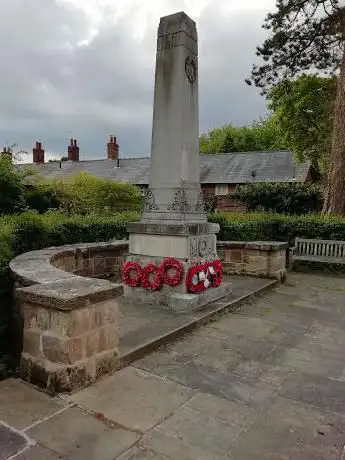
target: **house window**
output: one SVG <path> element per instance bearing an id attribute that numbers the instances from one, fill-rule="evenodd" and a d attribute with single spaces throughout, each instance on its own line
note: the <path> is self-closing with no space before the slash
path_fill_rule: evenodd
<path id="1" fill-rule="evenodd" d="M 229 191 L 228 185 L 226 184 L 217 184 L 215 188 L 215 195 L 220 196 L 228 195 Z"/>

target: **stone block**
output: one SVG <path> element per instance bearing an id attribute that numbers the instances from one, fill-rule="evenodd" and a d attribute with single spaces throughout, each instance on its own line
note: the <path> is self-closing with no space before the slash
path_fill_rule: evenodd
<path id="1" fill-rule="evenodd" d="M 88 358 L 94 355 L 99 351 L 100 333 L 100 329 L 95 329 L 91 331 L 86 335 L 86 357 Z"/>
<path id="2" fill-rule="evenodd" d="M 235 262 L 237 263 L 242 262 L 242 250 L 231 250 L 230 255 L 230 261 Z"/>
<path id="3" fill-rule="evenodd" d="M 67 312 L 65 312 L 57 310 L 53 310 L 51 311 L 50 320 L 50 331 L 60 336 L 68 336 L 73 328 L 72 323 L 72 319 L 71 315 Z"/>
<path id="4" fill-rule="evenodd" d="M 71 337 L 86 334 L 91 330 L 93 323 L 94 310 L 94 306 L 84 308 L 75 310 L 70 313 L 70 317 L 67 321 L 67 335 Z"/>
<path id="5" fill-rule="evenodd" d="M 57 363 L 72 364 L 76 362 L 81 360 L 85 354 L 85 344 L 86 338 L 83 336 L 71 338 L 62 337 L 49 333 L 42 333 L 42 346 L 43 352 L 45 357 L 52 362 Z"/>
<path id="6" fill-rule="evenodd" d="M 35 305 L 25 302 L 24 302 L 21 307 L 22 311 L 22 315 L 24 322 L 24 329 L 26 329 L 33 328 L 37 326 L 37 308 Z"/>
<path id="7" fill-rule="evenodd" d="M 105 326 L 99 329 L 99 342 L 98 347 L 99 345 L 98 351 L 101 352 L 111 349 L 114 349 L 118 344 L 118 329 L 116 324 L 112 324 L 112 325 Z"/>
<path id="8" fill-rule="evenodd" d="M 38 356 L 42 355 L 41 336 L 41 330 L 38 328 L 32 328 L 28 329 L 25 329 L 23 335 L 23 351 L 34 356 Z"/>
<path id="9" fill-rule="evenodd" d="M 152 305 L 163 306 L 167 306 L 172 309 L 179 312 L 190 312 L 210 303 L 218 300 L 232 293 L 232 288 L 230 283 L 224 283 L 217 288 L 211 288 L 199 294 L 178 293 L 175 291 L 169 292 L 165 294 L 163 291 L 158 292 L 154 292 L 139 288 L 135 288 L 125 287 L 126 296 L 127 296 L 138 302 L 144 302 Z"/>
<path id="10" fill-rule="evenodd" d="M 173 257 L 183 259 L 188 259 L 188 237 L 182 236 L 169 236 L 141 234 L 130 234 L 129 239 L 129 250 L 130 254 L 135 254 L 144 256 L 161 257 Z"/>
<path id="11" fill-rule="evenodd" d="M 51 316 L 51 312 L 48 310 L 44 308 L 37 308 L 36 319 L 37 317 L 37 327 L 38 327 L 43 330 L 47 330 L 50 328 Z"/>

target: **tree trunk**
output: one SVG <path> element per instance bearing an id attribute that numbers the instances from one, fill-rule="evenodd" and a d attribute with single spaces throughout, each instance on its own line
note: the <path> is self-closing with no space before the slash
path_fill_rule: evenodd
<path id="1" fill-rule="evenodd" d="M 334 112 L 334 118 L 332 138 L 332 144 L 328 176 L 326 197 L 323 209 L 323 214 L 336 214 L 345 215 L 345 52 L 342 58 L 340 73 L 337 86 L 337 93 Z"/>

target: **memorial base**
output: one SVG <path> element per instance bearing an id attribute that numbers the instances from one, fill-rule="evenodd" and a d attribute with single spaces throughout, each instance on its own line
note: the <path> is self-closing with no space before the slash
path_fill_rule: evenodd
<path id="1" fill-rule="evenodd" d="M 222 285 L 216 288 L 211 288 L 199 294 L 177 293 L 169 293 L 149 291 L 141 288 L 134 288 L 126 286 L 124 288 L 125 297 L 137 302 L 160 306 L 165 306 L 177 312 L 187 313 L 198 309 L 210 303 L 214 302 L 231 294 L 232 294 L 232 285 L 229 283 L 223 283 Z"/>

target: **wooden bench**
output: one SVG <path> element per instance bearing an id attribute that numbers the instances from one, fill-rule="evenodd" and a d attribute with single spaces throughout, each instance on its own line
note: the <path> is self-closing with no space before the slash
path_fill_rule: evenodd
<path id="1" fill-rule="evenodd" d="M 294 261 L 306 261 L 326 263 L 337 264 L 345 264 L 345 241 L 325 240 L 319 240 L 296 238 L 295 241 L 295 247 L 290 249 L 290 256 L 289 261 L 290 269 L 292 269 Z"/>

